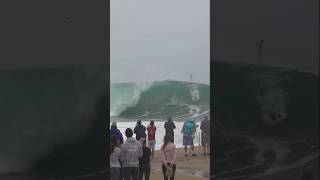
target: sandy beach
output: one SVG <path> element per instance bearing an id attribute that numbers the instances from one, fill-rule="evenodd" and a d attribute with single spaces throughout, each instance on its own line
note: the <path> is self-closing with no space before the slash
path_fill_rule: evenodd
<path id="1" fill-rule="evenodd" d="M 177 148 L 177 158 L 176 162 L 177 168 L 175 175 L 175 180 L 209 180 L 210 162 L 210 156 L 203 156 L 201 152 L 199 147 L 195 147 L 195 151 L 198 155 L 195 157 L 184 157 L 184 149 L 180 148 Z M 63 180 L 72 179 L 76 179 L 78 178 L 53 178 L 43 177 L 37 174 L 14 174 L 9 176 L 1 176 L 0 179 L 3 180 L 52 180 L 65 179 Z M 151 171 L 150 180 L 163 180 L 160 157 L 160 151 L 156 150 L 154 158 L 150 161 L 151 167 Z M 86 180 L 101 180 L 106 178 L 106 173 L 93 172 L 95 173 L 84 175 L 80 175 L 78 179 Z"/>
<path id="2" fill-rule="evenodd" d="M 177 169 L 175 175 L 175 180 L 208 180 L 210 175 L 210 157 L 208 156 L 202 156 L 202 150 L 201 152 L 199 147 L 195 147 L 195 151 L 198 155 L 194 157 L 188 156 L 189 157 L 184 157 L 184 149 L 182 148 L 177 148 L 177 158 L 176 163 Z M 150 179 L 155 180 L 162 180 L 163 176 L 161 166 L 160 156 L 160 152 L 158 149 L 155 153 L 155 157 L 151 160 L 151 172 Z"/>

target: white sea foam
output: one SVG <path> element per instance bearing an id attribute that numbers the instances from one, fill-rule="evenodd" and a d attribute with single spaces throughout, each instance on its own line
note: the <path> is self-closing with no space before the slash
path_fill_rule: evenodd
<path id="1" fill-rule="evenodd" d="M 157 129 L 156 132 L 156 149 L 160 149 L 160 148 L 163 143 L 163 138 L 165 134 L 164 123 L 164 121 L 155 121 L 155 125 Z M 174 141 L 177 147 L 180 148 L 184 146 L 182 144 L 183 140 L 183 136 L 181 132 L 183 126 L 183 122 L 175 122 L 176 128 L 174 131 L 175 135 Z M 125 134 L 125 130 L 128 128 L 132 128 L 133 130 L 137 122 L 129 121 L 120 121 L 122 122 L 117 122 L 117 126 L 123 135 L 124 139 L 126 139 Z M 199 126 L 197 129 L 196 135 L 194 139 L 194 144 L 195 146 L 199 145 L 200 141 L 199 133 L 201 132 L 199 128 L 200 127 L 200 122 L 197 122 L 197 126 L 198 124 Z M 142 124 L 146 127 L 149 125 L 150 121 L 142 121 Z"/>
<path id="2" fill-rule="evenodd" d="M 110 116 L 117 116 L 122 112 L 128 108 L 133 106 L 137 104 L 139 101 L 141 93 L 142 93 L 147 90 L 152 86 L 152 83 L 131 83 L 130 85 L 129 83 L 127 88 L 121 87 L 121 89 L 116 86 L 120 84 L 111 84 L 110 91 L 111 96 L 110 97 Z"/>

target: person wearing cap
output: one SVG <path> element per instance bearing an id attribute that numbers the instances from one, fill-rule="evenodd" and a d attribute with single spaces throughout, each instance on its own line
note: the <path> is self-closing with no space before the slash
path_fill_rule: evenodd
<path id="1" fill-rule="evenodd" d="M 147 134 L 146 136 L 146 127 L 142 125 L 142 124 L 141 120 L 138 120 L 137 123 L 136 127 L 134 128 L 134 132 L 136 135 L 136 140 L 140 141 L 141 138 L 146 138 Z"/>
<path id="2" fill-rule="evenodd" d="M 124 140 L 123 142 L 123 136 L 119 129 L 118 130 L 116 122 L 114 122 L 111 124 L 110 137 L 112 136 L 116 136 L 118 142 L 118 146 L 119 145 L 123 144 Z"/>

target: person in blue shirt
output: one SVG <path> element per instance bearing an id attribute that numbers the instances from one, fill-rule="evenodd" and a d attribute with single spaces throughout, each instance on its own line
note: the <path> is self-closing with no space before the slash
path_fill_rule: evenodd
<path id="1" fill-rule="evenodd" d="M 116 136 L 118 141 L 118 145 L 123 144 L 123 138 L 122 134 L 118 128 L 117 130 L 117 126 L 116 122 L 114 122 L 111 124 L 110 137 L 114 135 L 115 136 Z"/>
<path id="2" fill-rule="evenodd" d="M 193 117 L 195 115 L 196 111 L 197 110 L 193 109 L 190 117 L 186 119 L 183 125 L 183 127 L 181 131 L 182 134 L 183 132 L 183 144 L 185 147 L 185 157 L 187 157 L 188 156 L 187 151 L 187 147 L 190 146 L 191 146 L 192 156 L 196 156 L 196 154 L 194 152 L 194 139 L 196 131 L 197 126 Z"/>

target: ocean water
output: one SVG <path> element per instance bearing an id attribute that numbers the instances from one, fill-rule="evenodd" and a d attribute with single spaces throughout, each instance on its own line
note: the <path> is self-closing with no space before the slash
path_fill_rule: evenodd
<path id="1" fill-rule="evenodd" d="M 156 121 L 155 123 L 156 129 L 157 127 L 156 134 L 156 145 L 155 149 L 158 151 L 163 143 L 163 139 L 165 134 L 164 124 L 164 121 Z M 180 148 L 184 146 L 182 144 L 183 140 L 183 136 L 181 132 L 181 130 L 183 126 L 183 122 L 179 121 L 181 122 L 175 122 L 176 128 L 174 131 L 175 135 L 174 141 L 176 145 L 177 148 Z M 125 130 L 128 128 L 132 128 L 133 130 L 137 122 L 131 121 L 122 121 L 117 123 L 118 128 L 121 132 L 123 134 L 124 140 L 126 139 L 125 134 Z M 200 128 L 200 122 L 197 122 L 197 126 L 198 124 L 199 126 L 197 129 L 196 134 L 194 141 L 194 145 L 197 146 L 199 145 L 200 141 L 200 135 L 201 131 Z M 150 121 L 145 121 L 147 120 L 141 122 L 146 127 L 149 125 Z"/>
<path id="2" fill-rule="evenodd" d="M 115 117 L 129 119 L 136 119 L 140 118 L 144 119 L 148 118 L 159 119 L 165 119 L 170 116 L 174 118 L 180 119 L 186 116 L 189 116 L 192 109 L 196 109 L 198 115 L 210 111 L 210 89 L 209 85 L 188 82 L 174 81 L 165 80 L 167 81 L 158 81 L 146 83 L 118 83 L 110 85 L 110 117 Z"/>
<path id="3" fill-rule="evenodd" d="M 175 132 L 175 143 L 177 147 L 183 147 L 182 144 L 183 139 L 181 132 L 183 122 L 187 117 L 191 117 L 195 119 L 198 125 L 200 125 L 200 121 L 203 120 L 203 116 L 208 114 L 210 111 L 210 89 L 209 85 L 188 82 L 174 81 L 167 80 L 165 81 L 159 81 L 144 83 L 118 83 L 110 85 L 110 111 L 111 123 L 114 121 L 118 123 L 117 125 L 121 132 L 124 134 L 126 128 L 134 128 L 136 124 L 137 120 L 142 120 L 143 125 L 147 127 L 151 120 L 154 120 L 157 128 L 156 137 L 156 149 L 160 149 L 163 142 L 163 138 L 165 134 L 164 123 L 168 117 L 172 117 L 175 122 L 176 127 Z M 198 127 L 193 144 L 199 145 L 200 139 L 200 130 Z M 190 113 L 195 110 L 194 114 Z"/>

